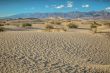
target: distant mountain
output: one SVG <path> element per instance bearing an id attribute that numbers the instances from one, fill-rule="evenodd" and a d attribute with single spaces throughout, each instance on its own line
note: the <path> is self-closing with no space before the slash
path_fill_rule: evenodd
<path id="1" fill-rule="evenodd" d="M 88 19 L 93 19 L 91 18 L 98 19 L 110 19 L 110 12 L 104 11 L 105 10 L 101 11 L 96 11 L 84 12 L 76 11 L 64 13 L 27 13 L 19 14 L 7 17 L 4 18 L 8 18 L 15 19 L 20 18 L 44 18 L 55 17 L 59 17 L 69 19 L 81 18 Z"/>

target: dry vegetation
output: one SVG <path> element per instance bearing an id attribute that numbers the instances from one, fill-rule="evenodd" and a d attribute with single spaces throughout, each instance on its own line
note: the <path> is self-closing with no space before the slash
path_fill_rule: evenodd
<path id="1" fill-rule="evenodd" d="M 0 27 L 0 32 L 3 32 L 5 28 L 4 27 Z"/>
<path id="2" fill-rule="evenodd" d="M 78 28 L 78 25 L 77 25 L 73 23 L 69 23 L 67 26 L 70 28 Z"/>
<path id="3" fill-rule="evenodd" d="M 91 24 L 95 21 L 89 21 L 69 20 L 60 20 L 61 24 L 50 24 L 53 28 L 48 27 L 50 28 L 44 27 L 48 24 L 42 24 L 42 28 L 44 29 L 38 29 L 36 28 L 41 28 L 41 24 L 39 23 L 34 23 L 34 27 L 33 25 L 31 26 L 33 29 L 29 31 L 11 31 L 1 32 L 0 35 L 0 73 L 110 73 L 110 33 L 97 33 L 95 34 L 91 33 Z M 105 29 L 109 30 L 108 23 L 110 23 L 106 21 L 107 23 L 107 25 L 104 24 L 106 22 L 102 21 L 96 21 L 97 23 L 101 23 L 105 25 L 102 25 L 97 27 L 97 32 L 99 32 L 99 28 L 101 31 L 102 29 L 105 30 Z M 69 23 L 73 23 L 78 24 L 78 28 L 76 29 L 65 29 Z M 10 25 L 7 26 L 1 26 L 7 28 L 9 28 Z M 46 22 L 52 20 L 41 20 Z M 11 22 L 10 24 L 12 23 L 12 21 L 8 21 L 7 23 Z M 19 28 L 21 27 L 16 27 L 16 29 Z M 50 30 L 48 32 L 47 28 L 48 29 Z M 15 20 L 13 20 L 14 22 L 15 24 Z M 13 24 L 14 25 L 13 23 L 11 26 L 11 28 Z"/>

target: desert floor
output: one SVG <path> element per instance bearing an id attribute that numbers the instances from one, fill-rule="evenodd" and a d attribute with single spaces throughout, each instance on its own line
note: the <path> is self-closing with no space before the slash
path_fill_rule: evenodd
<path id="1" fill-rule="evenodd" d="M 0 35 L 0 73 L 110 73 L 110 38 L 104 34 L 96 33 L 96 34 L 88 32 L 89 31 L 73 32 L 45 32 L 27 31 L 9 31 L 5 32 L 1 32 Z"/>

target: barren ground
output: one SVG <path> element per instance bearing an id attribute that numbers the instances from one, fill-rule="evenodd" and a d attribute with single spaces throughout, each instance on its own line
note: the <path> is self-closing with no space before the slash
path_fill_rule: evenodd
<path id="1" fill-rule="evenodd" d="M 4 32 L 0 33 L 0 73 L 110 73 L 110 39 L 104 35 L 102 34 L 96 34 L 85 32 L 39 32 L 39 33 L 35 31 L 10 31 L 8 32 Z"/>

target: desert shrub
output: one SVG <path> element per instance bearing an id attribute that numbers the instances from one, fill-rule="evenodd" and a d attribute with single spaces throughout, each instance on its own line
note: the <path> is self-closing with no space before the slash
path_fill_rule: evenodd
<path id="1" fill-rule="evenodd" d="M 92 23 L 90 23 L 96 26 L 101 26 L 103 25 L 99 23 L 95 21 Z"/>
<path id="2" fill-rule="evenodd" d="M 59 21 L 50 21 L 50 24 L 61 25 L 61 22 Z"/>
<path id="3" fill-rule="evenodd" d="M 4 27 L 0 27 L 0 32 L 3 32 L 4 31 Z"/>
<path id="4" fill-rule="evenodd" d="M 0 26 L 8 25 L 6 24 L 8 23 L 4 21 L 0 21 Z"/>
<path id="5" fill-rule="evenodd" d="M 50 21 L 50 24 L 55 24 L 55 22 L 54 21 Z"/>
<path id="6" fill-rule="evenodd" d="M 74 24 L 75 23 L 71 23 L 67 25 L 69 28 L 78 28 L 78 25 Z"/>
<path id="7" fill-rule="evenodd" d="M 46 25 L 45 28 L 48 29 L 52 29 L 55 28 L 51 25 Z"/>
<path id="8" fill-rule="evenodd" d="M 96 28 L 98 27 L 94 24 L 91 24 L 90 28 L 91 26 L 91 30 L 92 28 Z"/>
<path id="9" fill-rule="evenodd" d="M 91 25 L 91 29 L 95 34 L 97 31 L 97 26 L 93 24 Z"/>
<path id="10" fill-rule="evenodd" d="M 10 25 L 10 23 L 6 23 L 6 25 Z"/>
<path id="11" fill-rule="evenodd" d="M 106 23 L 103 25 L 107 25 L 106 26 L 110 27 L 110 23 Z"/>
<path id="12" fill-rule="evenodd" d="M 14 24 L 14 26 L 19 27 L 27 27 L 25 25 L 20 23 L 21 24 Z"/>
<path id="13" fill-rule="evenodd" d="M 31 27 L 33 25 L 29 23 L 25 23 L 21 25 L 23 26 L 21 27 Z"/>
<path id="14" fill-rule="evenodd" d="M 61 22 L 57 22 L 54 24 L 58 25 L 61 25 Z"/>
<path id="15" fill-rule="evenodd" d="M 96 33 L 97 31 L 97 27 L 102 25 L 100 24 L 98 24 L 98 23 L 94 21 L 91 25 L 90 27 L 93 32 Z"/>
<path id="16" fill-rule="evenodd" d="M 67 31 L 67 29 L 65 28 L 61 28 L 65 31 Z"/>
<path id="17" fill-rule="evenodd" d="M 20 24 L 15 24 L 16 27 L 20 27 L 22 25 Z"/>
<path id="18" fill-rule="evenodd" d="M 0 24 L 0 26 L 4 26 L 4 24 Z"/>

